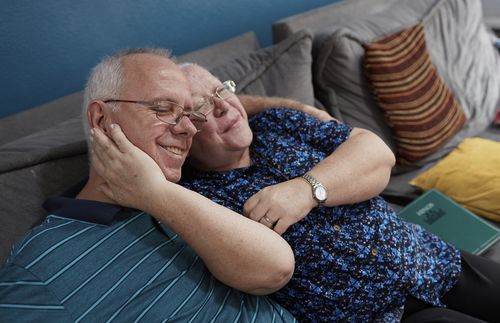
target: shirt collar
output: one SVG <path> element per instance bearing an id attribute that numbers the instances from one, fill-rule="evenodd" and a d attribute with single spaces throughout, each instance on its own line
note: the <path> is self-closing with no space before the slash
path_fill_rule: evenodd
<path id="1" fill-rule="evenodd" d="M 89 200 L 78 199 L 74 198 L 86 182 L 87 181 L 80 183 L 71 188 L 60 196 L 56 197 L 50 197 L 44 202 L 43 207 L 51 214 L 67 218 L 104 225 L 110 225 L 112 222 L 122 220 L 129 217 L 133 214 L 138 214 L 139 210 L 123 207 L 119 205 Z"/>

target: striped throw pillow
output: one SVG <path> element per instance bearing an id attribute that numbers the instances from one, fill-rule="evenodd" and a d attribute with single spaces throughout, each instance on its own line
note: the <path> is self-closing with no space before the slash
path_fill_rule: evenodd
<path id="1" fill-rule="evenodd" d="M 426 46 L 424 28 L 422 24 L 418 24 L 369 44 L 365 45 L 365 70 L 373 93 L 378 104 L 383 111 L 393 134 L 398 149 L 397 158 L 399 164 L 412 164 L 426 157 L 435 151 L 461 129 L 466 119 L 462 108 L 438 74 L 429 57 Z"/>

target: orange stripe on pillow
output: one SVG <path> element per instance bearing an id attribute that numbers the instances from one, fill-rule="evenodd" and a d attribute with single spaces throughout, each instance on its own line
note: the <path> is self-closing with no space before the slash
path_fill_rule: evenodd
<path id="1" fill-rule="evenodd" d="M 465 123 L 466 119 L 462 108 L 440 77 L 431 61 L 426 48 L 424 27 L 421 23 L 372 43 L 365 45 L 365 71 L 377 103 L 384 113 L 389 125 L 393 131 L 393 136 L 398 148 L 398 162 L 402 164 L 412 164 L 426 157 L 435 151 L 459 131 Z"/>

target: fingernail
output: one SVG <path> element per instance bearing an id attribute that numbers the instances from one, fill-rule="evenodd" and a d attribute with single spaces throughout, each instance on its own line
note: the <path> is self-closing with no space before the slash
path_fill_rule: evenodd
<path id="1" fill-rule="evenodd" d="M 93 136 L 95 132 L 93 128 L 89 130 L 91 131 L 90 132 L 91 136 Z"/>
<path id="2" fill-rule="evenodd" d="M 115 127 L 115 124 L 111 124 L 110 127 L 112 129 L 116 128 Z"/>

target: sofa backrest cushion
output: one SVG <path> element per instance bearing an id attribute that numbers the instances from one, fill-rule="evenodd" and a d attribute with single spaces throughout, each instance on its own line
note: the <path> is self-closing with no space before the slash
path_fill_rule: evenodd
<path id="1" fill-rule="evenodd" d="M 348 1 L 338 1 L 334 3 L 281 19 L 273 23 L 272 28 L 273 43 L 277 43 L 287 38 L 291 35 L 305 29 L 309 30 L 313 35 L 333 25 L 341 22 L 350 21 L 364 16 L 373 15 L 390 9 L 394 4 L 401 0 L 350 0 Z"/>
<path id="2" fill-rule="evenodd" d="M 254 32 L 247 32 L 245 33 L 224 41 L 176 57 L 176 61 L 180 63 L 183 62 L 188 62 L 195 63 L 210 69 L 218 66 L 236 58 L 246 55 L 248 52 L 252 52 L 261 48 Z"/>
<path id="3" fill-rule="evenodd" d="M 294 99 L 314 106 L 314 92 L 312 82 L 312 58 L 311 54 L 312 44 L 312 35 L 304 30 L 291 36 L 279 43 L 253 52 L 249 52 L 235 59 L 226 62 L 210 70 L 222 80 L 231 79 L 236 82 L 238 93 L 266 96 L 279 96 Z"/>

